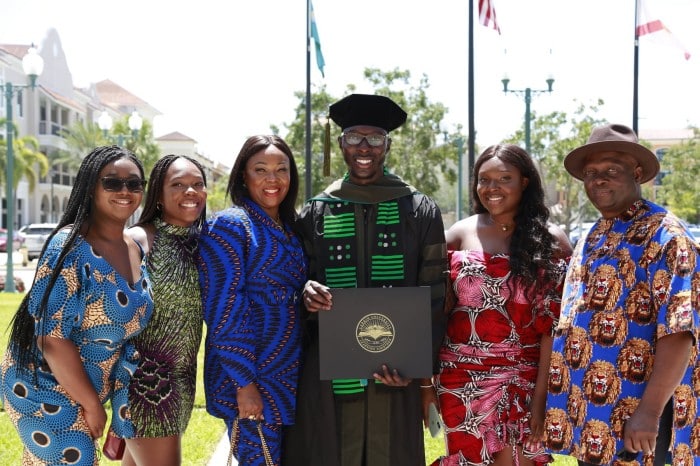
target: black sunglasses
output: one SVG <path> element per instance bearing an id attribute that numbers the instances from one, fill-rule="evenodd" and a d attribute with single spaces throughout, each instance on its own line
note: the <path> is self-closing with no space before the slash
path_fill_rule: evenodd
<path id="1" fill-rule="evenodd" d="M 120 192 L 125 185 L 128 191 L 134 193 L 143 192 L 147 182 L 145 180 L 138 178 L 126 178 L 106 177 L 102 177 L 100 180 L 103 188 L 105 191 L 114 192 Z"/>

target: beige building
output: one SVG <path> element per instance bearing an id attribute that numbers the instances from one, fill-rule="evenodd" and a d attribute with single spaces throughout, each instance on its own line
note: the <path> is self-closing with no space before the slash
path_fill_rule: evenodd
<path id="1" fill-rule="evenodd" d="M 63 133 L 77 122 L 97 122 L 104 111 L 115 121 L 135 111 L 145 120 L 151 121 L 161 113 L 146 101 L 134 95 L 108 79 L 94 84 L 85 89 L 75 87 L 57 31 L 51 28 L 38 49 L 39 55 L 44 59 L 44 68 L 33 89 L 23 89 L 12 96 L 12 120 L 18 130 L 14 137 L 33 136 L 38 140 L 41 152 L 48 156 L 69 150 Z M 30 223 L 57 221 L 63 212 L 75 179 L 75 170 L 62 165 L 53 165 L 46 176 L 39 179 L 34 190 L 30 192 L 27 180 L 21 178 L 15 193 L 14 228 Z M 222 176 L 228 176 L 229 169 L 197 153 L 196 141 L 178 132 L 155 137 L 155 141 L 161 149 L 161 155 L 174 153 L 196 157 L 207 169 L 208 180 L 214 181 Z M 32 45 L 0 44 L 0 86 L 4 91 L 6 81 L 16 87 L 28 84 L 28 80 L 23 71 L 22 60 Z M 5 188 L 3 183 L 1 226 L 5 228 L 7 220 Z M 6 118 L 6 103 L 3 92 L 0 118 Z M 5 124 L 0 129 L 0 138 L 5 139 Z"/>

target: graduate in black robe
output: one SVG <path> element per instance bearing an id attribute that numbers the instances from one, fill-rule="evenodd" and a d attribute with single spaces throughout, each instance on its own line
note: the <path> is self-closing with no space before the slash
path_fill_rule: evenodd
<path id="1" fill-rule="evenodd" d="M 392 143 L 388 133 L 405 123 L 406 113 L 389 98 L 373 95 L 353 94 L 330 106 L 330 118 L 344 130 L 338 141 L 348 167 L 348 173 L 305 204 L 296 225 L 310 262 L 310 278 L 302 297 L 306 309 L 304 321 L 304 354 L 297 398 L 296 424 L 286 430 L 283 451 L 283 466 L 424 466 L 423 421 L 427 414 L 420 387 L 431 383 L 430 379 L 412 380 L 401 376 L 401 368 L 386 367 L 371 379 L 320 380 L 317 312 L 330 310 L 332 298 L 329 288 L 365 288 L 431 286 L 431 308 L 424 311 L 431 313 L 433 361 L 437 361 L 437 352 L 445 330 L 444 303 L 447 267 L 444 228 L 439 208 L 434 201 L 388 171 L 383 165 Z"/>

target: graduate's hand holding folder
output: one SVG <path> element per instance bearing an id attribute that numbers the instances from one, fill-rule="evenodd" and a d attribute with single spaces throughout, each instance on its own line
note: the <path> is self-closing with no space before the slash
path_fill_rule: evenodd
<path id="1" fill-rule="evenodd" d="M 333 289 L 314 281 L 308 281 L 302 296 L 306 309 L 311 312 L 328 311 L 319 313 L 320 379 L 357 378 L 363 379 L 374 378 L 390 386 L 405 386 L 414 378 L 430 377 L 432 373 L 430 310 L 430 292 L 428 287 L 360 288 Z"/>

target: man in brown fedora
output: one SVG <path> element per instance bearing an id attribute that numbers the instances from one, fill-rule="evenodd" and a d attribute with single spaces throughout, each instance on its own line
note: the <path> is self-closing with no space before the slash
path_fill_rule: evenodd
<path id="1" fill-rule="evenodd" d="M 563 294 L 560 319 L 550 367 L 545 425 L 547 446 L 554 453 L 573 455 L 583 465 L 606 465 L 621 461 L 639 461 L 625 464 L 665 464 L 670 450 L 675 464 L 700 464 L 698 401 L 700 390 L 700 365 L 698 361 L 700 268 L 698 246 L 682 222 L 667 210 L 642 198 L 641 185 L 655 177 L 659 170 L 659 164 L 654 154 L 639 143 L 636 134 L 625 125 L 611 124 L 594 128 L 587 143 L 569 153 L 564 160 L 565 167 L 572 176 L 583 181 L 587 196 L 602 216 L 578 243 L 570 263 Z"/>

